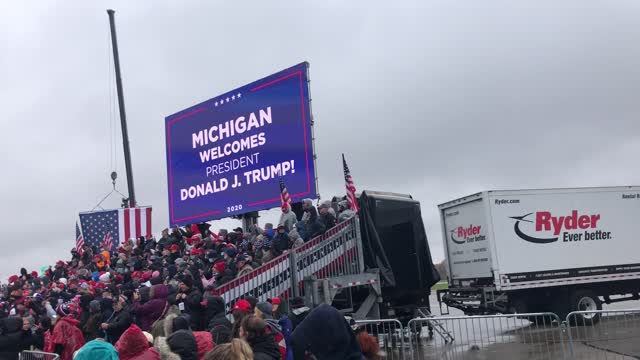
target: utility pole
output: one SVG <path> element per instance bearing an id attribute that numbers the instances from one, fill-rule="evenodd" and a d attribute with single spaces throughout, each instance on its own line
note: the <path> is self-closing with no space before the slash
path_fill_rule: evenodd
<path id="1" fill-rule="evenodd" d="M 136 204 L 131 159 L 129 143 L 123 92 L 119 58 L 114 16 L 115 11 L 109 8 L 107 11 L 109 18 L 115 70 L 119 111 L 121 123 L 125 161 L 127 182 L 129 198 L 129 207 L 135 207 Z"/>

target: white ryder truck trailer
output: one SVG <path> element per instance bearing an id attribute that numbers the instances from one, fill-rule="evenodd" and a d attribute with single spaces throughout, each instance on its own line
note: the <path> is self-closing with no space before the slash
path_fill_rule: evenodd
<path id="1" fill-rule="evenodd" d="M 602 309 L 602 304 L 639 298 L 640 282 L 640 187 L 618 187 L 499 191 L 482 192 L 439 205 L 445 252 L 449 273 L 449 289 L 438 293 L 439 302 L 460 309 L 468 314 L 519 313 L 551 311 L 563 317 L 570 311 Z M 581 323 L 593 323 L 599 320 L 598 315 L 585 315 L 576 320 Z"/>

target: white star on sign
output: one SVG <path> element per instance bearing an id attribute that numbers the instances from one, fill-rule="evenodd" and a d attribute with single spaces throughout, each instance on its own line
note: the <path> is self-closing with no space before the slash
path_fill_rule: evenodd
<path id="1" fill-rule="evenodd" d="M 226 99 L 227 104 L 228 103 L 230 99 L 229 98 L 228 96 Z"/>
<path id="2" fill-rule="evenodd" d="M 238 93 L 237 96 L 239 99 L 241 97 L 241 93 Z"/>
<path id="3" fill-rule="evenodd" d="M 218 105 L 218 102 L 217 101 L 214 103 L 215 107 L 219 106 Z"/>
<path id="4" fill-rule="evenodd" d="M 235 95 L 234 95 L 230 98 L 233 100 L 235 100 Z"/>

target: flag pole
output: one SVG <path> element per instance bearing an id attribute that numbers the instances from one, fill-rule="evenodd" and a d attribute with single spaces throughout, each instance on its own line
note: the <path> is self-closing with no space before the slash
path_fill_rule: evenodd
<path id="1" fill-rule="evenodd" d="M 121 76 L 119 56 L 114 17 L 115 11 L 109 8 L 107 11 L 109 18 L 113 53 L 116 79 L 117 92 L 122 132 L 125 162 L 129 199 L 129 207 L 135 207 L 136 205 L 135 195 L 132 171 L 131 159 L 129 143 L 125 109 Z"/>

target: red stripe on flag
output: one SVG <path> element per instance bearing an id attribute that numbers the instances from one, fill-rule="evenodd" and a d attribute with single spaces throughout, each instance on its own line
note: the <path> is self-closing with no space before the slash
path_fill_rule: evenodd
<path id="1" fill-rule="evenodd" d="M 135 238 L 138 239 L 141 235 L 141 209 L 139 208 L 135 208 L 135 235 L 136 233 Z"/>
<path id="2" fill-rule="evenodd" d="M 124 217 L 123 215 L 124 221 L 124 234 L 125 238 L 120 240 L 121 245 L 131 237 L 130 220 L 130 210 L 131 209 L 127 208 L 123 210 Z"/>
<path id="3" fill-rule="evenodd" d="M 146 235 L 144 235 L 148 238 L 151 237 L 152 233 L 151 220 L 151 216 L 152 208 L 150 207 L 145 209 L 146 211 Z"/>

